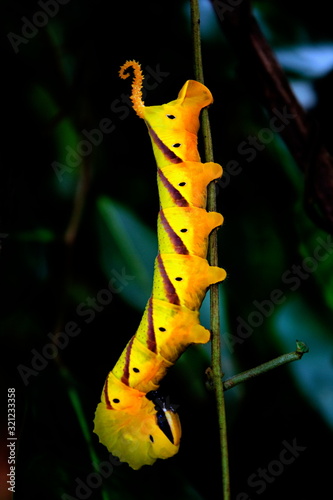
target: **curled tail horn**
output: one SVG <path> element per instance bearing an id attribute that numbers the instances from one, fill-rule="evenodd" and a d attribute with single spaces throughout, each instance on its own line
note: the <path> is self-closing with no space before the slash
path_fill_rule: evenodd
<path id="1" fill-rule="evenodd" d="M 131 74 L 125 71 L 130 67 L 133 67 L 134 71 L 134 76 L 132 84 L 132 94 L 130 97 L 133 104 L 133 108 L 139 117 L 143 118 L 144 103 L 142 99 L 142 85 L 144 77 L 142 73 L 141 66 L 137 61 L 131 60 L 126 62 L 120 67 L 119 74 L 120 78 L 125 79 L 129 77 Z"/>

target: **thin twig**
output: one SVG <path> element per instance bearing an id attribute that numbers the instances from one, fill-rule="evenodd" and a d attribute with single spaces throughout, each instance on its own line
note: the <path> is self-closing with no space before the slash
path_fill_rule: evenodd
<path id="1" fill-rule="evenodd" d="M 296 351 L 291 352 L 280 356 L 260 365 L 254 368 L 245 371 L 230 378 L 225 380 L 223 384 L 224 391 L 228 390 L 243 382 L 263 374 L 269 371 L 278 367 L 297 360 L 301 359 L 303 355 L 309 351 L 307 345 L 301 341 L 296 341 Z"/>
<path id="2" fill-rule="evenodd" d="M 220 437 L 222 480 L 223 500 L 230 500 L 230 486 L 229 465 L 226 418 L 224 395 L 222 380 L 221 348 L 220 331 L 219 304 L 219 292 L 218 285 L 212 285 L 210 288 L 210 306 L 211 328 L 211 371 L 216 400 L 217 408 Z M 191 0 L 191 12 L 195 79 L 204 84 L 203 69 L 201 51 L 200 26 L 200 18 L 199 5 L 197 0 Z M 205 156 L 207 162 L 214 161 L 211 133 L 209 121 L 208 110 L 203 108 L 201 119 L 201 126 L 203 137 Z M 218 266 L 217 237 L 217 233 L 215 229 L 210 236 L 209 255 L 209 259 L 210 265 Z M 216 195 L 215 184 L 211 183 L 208 188 L 207 210 L 211 211 L 216 211 Z"/>
<path id="3" fill-rule="evenodd" d="M 305 353 L 310 352 L 308 347 L 303 341 L 296 341 L 296 350 L 286 354 L 284 354 L 267 362 L 233 376 L 227 379 L 223 383 L 223 388 L 225 392 L 239 384 L 266 373 L 271 370 L 302 358 Z M 206 371 L 207 379 L 207 389 L 213 391 L 214 389 L 214 382 L 212 378 L 212 371 L 209 367 Z"/>

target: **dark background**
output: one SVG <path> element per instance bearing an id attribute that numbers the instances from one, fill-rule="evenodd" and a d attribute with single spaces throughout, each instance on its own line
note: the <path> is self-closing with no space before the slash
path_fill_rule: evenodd
<path id="1" fill-rule="evenodd" d="M 156 499 L 209 500 L 221 498 L 218 437 L 214 400 L 205 388 L 204 370 L 209 366 L 209 346 L 194 347 L 184 354 L 162 383 L 162 389 L 178 407 L 184 431 L 179 455 L 136 472 L 121 464 L 94 486 L 94 463 L 108 462 L 109 454 L 92 432 L 94 412 L 106 377 L 126 343 L 135 332 L 151 289 L 152 267 L 156 251 L 156 221 L 158 202 L 154 159 L 145 125 L 129 107 L 130 82 L 118 79 L 118 68 L 128 59 L 138 59 L 147 77 L 146 105 L 163 103 L 174 99 L 187 78 L 194 78 L 188 2 L 93 2 L 71 0 L 47 16 L 40 3 L 11 1 L 3 3 L 2 144 L 0 232 L 2 367 L 6 367 L 1 396 L 5 401 L 8 387 L 16 388 L 16 500 L 83 498 L 108 499 Z M 227 377 L 295 349 L 297 339 L 306 342 L 310 350 L 303 359 L 245 384 L 226 393 L 232 496 L 236 500 L 323 497 L 331 490 L 333 406 L 333 343 L 331 327 L 333 303 L 332 252 L 329 235 L 309 216 L 306 207 L 305 178 L 280 136 L 271 131 L 271 119 L 250 84 L 251 68 L 244 69 L 208 2 L 202 2 L 202 35 L 205 82 L 216 100 L 210 110 L 215 159 L 228 171 L 218 186 L 218 207 L 226 221 L 219 233 L 219 261 L 229 275 L 221 287 L 223 367 Z M 333 45 L 331 19 L 327 4 L 277 1 L 252 3 L 253 12 L 315 125 L 315 134 L 331 150 Z M 6 483 L 8 449 L 3 449 L 1 498 L 9 498 Z M 49 345 L 55 334 L 59 344 L 58 357 Z M 107 286 L 112 277 L 119 292 L 111 293 Z M 249 142 L 259 138 L 259 146 L 249 151 Z M 2 425 L 4 441 L 7 435 L 5 412 Z M 206 302 L 201 316 L 208 325 Z M 283 450 L 294 446 L 294 455 Z M 71 326 L 77 335 L 68 337 Z"/>

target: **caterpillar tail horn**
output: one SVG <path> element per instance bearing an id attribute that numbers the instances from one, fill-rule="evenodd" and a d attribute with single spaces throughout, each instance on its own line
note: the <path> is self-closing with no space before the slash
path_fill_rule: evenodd
<path id="1" fill-rule="evenodd" d="M 120 67 L 119 74 L 120 78 L 125 79 L 129 77 L 131 74 L 125 71 L 130 67 L 132 67 L 134 71 L 134 76 L 132 84 L 132 94 L 130 97 L 133 104 L 133 108 L 139 117 L 143 118 L 144 109 L 145 107 L 144 102 L 142 99 L 142 85 L 144 77 L 141 69 L 141 65 L 137 61 L 131 60 L 126 62 Z"/>

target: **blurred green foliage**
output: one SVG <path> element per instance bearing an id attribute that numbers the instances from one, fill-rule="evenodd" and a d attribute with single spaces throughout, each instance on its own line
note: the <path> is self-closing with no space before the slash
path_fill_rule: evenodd
<path id="1" fill-rule="evenodd" d="M 178 404 L 183 427 L 183 440 L 178 456 L 137 472 L 113 464 L 100 482 L 93 474 L 110 456 L 92 432 L 94 413 L 106 375 L 137 327 L 150 290 L 156 246 L 156 219 L 158 210 L 155 165 L 146 128 L 129 107 L 129 83 L 118 78 L 118 68 L 127 59 L 139 59 L 150 84 L 145 96 L 146 104 L 159 104 L 174 99 L 186 79 L 193 78 L 188 2 L 76 2 L 72 0 L 58 6 L 57 13 L 40 16 L 42 2 L 5 2 L 3 33 L 5 71 L 3 81 L 3 151 L 0 210 L 2 335 L 5 373 L 2 389 L 17 388 L 17 429 L 16 500 L 81 498 L 214 500 L 219 497 L 219 454 L 214 402 L 204 386 L 204 373 L 209 363 L 209 346 L 190 348 L 162 382 L 162 391 Z M 306 341 L 311 351 L 301 360 L 227 393 L 232 498 L 239 500 L 243 491 L 252 499 L 323 497 L 330 488 L 330 463 L 325 450 L 333 445 L 333 342 L 332 335 L 333 283 L 331 238 L 308 217 L 304 204 L 304 178 L 280 137 L 273 133 L 262 148 L 249 152 L 251 138 L 265 137 L 262 131 L 269 128 L 269 118 L 251 92 L 232 48 L 228 45 L 209 2 L 202 2 L 204 79 L 216 99 L 210 111 L 216 161 L 223 165 L 227 173 L 218 186 L 218 206 L 226 221 L 219 232 L 220 263 L 229 274 L 221 289 L 222 332 L 224 368 L 228 376 L 295 349 L 295 339 Z M 252 3 L 255 14 L 293 84 L 299 98 L 320 130 L 321 139 L 331 148 L 332 128 L 332 41 L 330 6 L 277 1 Z M 295 441 L 306 448 L 294 462 L 277 471 L 269 465 L 278 459 L 284 442 Z M 63 333 L 72 322 L 80 333 L 58 348 L 57 359 L 45 347 L 51 343 L 49 334 Z M 270 471 L 262 492 L 248 481 L 262 467 Z M 111 293 L 108 283 L 115 278 L 119 292 Z M 201 314 L 208 325 L 206 300 Z M 23 377 L 19 365 L 31 370 Z"/>

